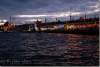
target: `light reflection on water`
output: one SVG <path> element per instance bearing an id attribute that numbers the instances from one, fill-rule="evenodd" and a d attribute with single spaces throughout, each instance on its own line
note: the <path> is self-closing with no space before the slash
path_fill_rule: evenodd
<path id="1" fill-rule="evenodd" d="M 99 63 L 99 40 L 98 36 L 94 35 L 87 35 L 65 34 L 46 33 L 0 33 L 0 65 L 32 65 L 98 65 Z"/>

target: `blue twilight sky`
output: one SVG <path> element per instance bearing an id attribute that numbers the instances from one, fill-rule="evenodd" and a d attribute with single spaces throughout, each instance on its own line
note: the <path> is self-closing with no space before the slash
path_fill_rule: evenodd
<path id="1" fill-rule="evenodd" d="M 40 18 L 44 18 L 45 17 L 50 18 L 61 17 L 59 18 L 68 17 L 70 13 L 68 12 L 71 11 L 72 15 L 75 16 L 75 15 L 78 16 L 85 13 L 84 12 L 84 11 L 89 14 L 91 14 L 99 12 L 99 0 L 0 0 L 0 18 L 8 18 L 9 16 L 13 16 L 15 18 L 23 18 L 21 17 L 25 18 L 28 18 L 26 21 L 28 21 L 28 19 L 31 20 L 33 19 L 31 18 L 38 18 L 36 17 Z M 29 19 L 30 17 L 31 19 Z"/>

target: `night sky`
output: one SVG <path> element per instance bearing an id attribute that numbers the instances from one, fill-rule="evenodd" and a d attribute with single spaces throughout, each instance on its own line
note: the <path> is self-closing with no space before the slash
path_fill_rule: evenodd
<path id="1" fill-rule="evenodd" d="M 0 16 L 4 18 L 8 18 L 9 16 L 18 17 L 16 18 L 21 17 L 21 18 L 24 17 L 29 17 L 27 18 L 32 17 L 32 18 L 35 17 L 48 17 L 46 18 L 50 17 L 54 17 L 52 18 L 57 17 L 63 17 L 67 16 L 65 17 L 69 16 L 69 12 L 70 10 L 73 14 L 71 15 L 79 15 L 84 13 L 85 10 L 87 13 L 87 14 L 90 13 L 92 14 L 93 13 L 99 12 L 99 0 L 0 0 Z"/>

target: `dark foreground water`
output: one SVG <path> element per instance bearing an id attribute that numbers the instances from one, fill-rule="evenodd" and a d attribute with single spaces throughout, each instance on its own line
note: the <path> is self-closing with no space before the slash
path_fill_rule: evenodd
<path id="1" fill-rule="evenodd" d="M 69 65 L 99 65 L 99 36 L 93 35 L 87 35 L 65 34 L 46 33 L 0 33 L 0 65 Z"/>

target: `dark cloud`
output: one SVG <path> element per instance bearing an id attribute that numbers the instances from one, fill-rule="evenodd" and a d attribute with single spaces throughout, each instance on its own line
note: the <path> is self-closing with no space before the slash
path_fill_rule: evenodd
<path id="1" fill-rule="evenodd" d="M 88 6 L 94 5 L 99 2 L 97 1 L 99 0 L 0 0 L 0 14 L 1 16 L 5 16 L 6 17 L 10 15 L 23 14 L 38 14 L 42 12 L 49 12 L 47 13 L 52 12 L 67 11 L 70 9 L 68 8 L 72 8 L 73 10 L 77 9 L 75 10 L 80 9 L 78 10 L 83 11 L 85 7 L 86 8 L 88 9 Z"/>
<path id="2" fill-rule="evenodd" d="M 31 0 L 13 0 L 20 3 L 27 3 L 33 1 Z"/>

